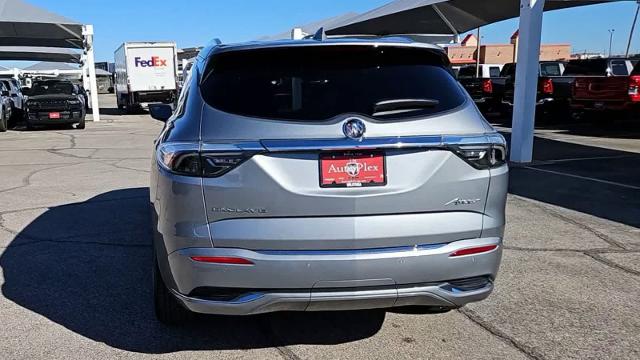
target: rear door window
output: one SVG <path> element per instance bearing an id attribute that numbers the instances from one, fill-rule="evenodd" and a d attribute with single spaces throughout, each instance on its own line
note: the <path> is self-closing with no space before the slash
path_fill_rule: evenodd
<path id="1" fill-rule="evenodd" d="M 374 105 L 381 101 L 403 99 L 426 99 L 435 100 L 432 106 L 398 114 L 387 114 L 375 116 L 382 119 L 402 118 L 434 114 L 455 108 L 466 102 L 466 96 L 445 66 L 442 54 L 433 50 L 384 46 L 377 47 L 367 46 L 327 45 L 256 49 L 231 51 L 214 54 L 207 64 L 201 83 L 201 92 L 205 100 L 210 106 L 229 113 L 262 118 L 301 121 L 314 121 L 325 120 L 346 113 L 359 113 L 371 116 L 374 112 Z"/>
<path id="2" fill-rule="evenodd" d="M 612 59 L 610 68 L 611 70 L 611 74 L 615 76 L 625 76 L 629 75 L 626 61 L 622 60 L 613 60 Z"/>

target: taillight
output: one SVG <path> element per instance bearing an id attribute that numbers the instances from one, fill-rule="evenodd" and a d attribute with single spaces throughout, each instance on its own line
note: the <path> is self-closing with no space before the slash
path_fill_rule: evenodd
<path id="1" fill-rule="evenodd" d="M 201 146 L 195 143 L 166 143 L 159 146 L 157 150 L 157 159 L 159 164 L 165 169 L 176 174 L 188 176 L 207 177 L 217 177 L 222 176 L 253 156 L 260 151 L 256 148 L 247 150 L 237 147 L 229 145 L 223 145 L 219 147 L 208 145 Z"/>
<path id="2" fill-rule="evenodd" d="M 628 93 L 632 102 L 640 102 L 640 76 L 636 75 L 629 77 L 629 82 Z"/>
<path id="3" fill-rule="evenodd" d="M 191 256 L 190 258 L 194 261 L 198 262 L 209 263 L 221 264 L 242 265 L 251 265 L 255 264 L 251 261 L 243 258 L 234 257 L 218 256 Z"/>
<path id="4" fill-rule="evenodd" d="M 554 91 L 554 87 L 553 82 L 551 79 L 547 78 L 548 79 L 544 79 L 541 85 L 541 89 L 542 93 L 549 95 L 552 95 Z"/>
<path id="5" fill-rule="evenodd" d="M 485 79 L 482 83 L 482 88 L 483 92 L 489 94 L 493 93 L 493 85 L 491 80 L 489 79 Z"/>
<path id="6" fill-rule="evenodd" d="M 488 142 L 484 144 L 457 145 L 452 146 L 452 150 L 461 158 L 472 166 L 477 169 L 488 169 L 500 167 L 506 163 L 507 159 L 507 147 L 505 139 L 499 134 L 494 134 L 488 137 Z"/>
<path id="7" fill-rule="evenodd" d="M 449 255 L 451 257 L 456 257 L 460 256 L 473 255 L 488 252 L 495 250 L 498 246 L 499 245 L 484 245 L 486 246 L 481 246 L 469 248 L 458 250 L 454 252 Z"/>

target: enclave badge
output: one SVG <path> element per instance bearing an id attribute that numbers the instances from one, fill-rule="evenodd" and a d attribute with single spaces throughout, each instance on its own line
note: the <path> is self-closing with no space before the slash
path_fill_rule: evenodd
<path id="1" fill-rule="evenodd" d="M 361 119 L 352 117 L 347 119 L 343 125 L 343 132 L 345 136 L 351 139 L 360 140 L 363 136 L 366 131 L 366 127 L 364 122 Z"/>

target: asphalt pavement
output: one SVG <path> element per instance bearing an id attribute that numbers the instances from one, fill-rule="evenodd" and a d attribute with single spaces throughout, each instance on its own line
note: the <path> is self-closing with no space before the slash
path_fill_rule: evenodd
<path id="1" fill-rule="evenodd" d="M 441 359 L 462 358 L 485 359 L 640 359 L 640 157 L 640 131 L 635 124 L 600 131 L 586 125 L 559 126 L 537 130 L 535 161 L 531 165 L 512 167 L 503 262 L 494 293 L 486 300 L 446 314 L 423 314 L 411 309 L 324 313 L 280 313 L 250 317 L 199 316 L 182 328 L 169 328 L 158 323 L 153 316 L 151 292 L 151 252 L 148 219 L 148 182 L 152 143 L 162 125 L 145 114 L 122 116 L 115 108 L 113 96 L 101 96 L 103 122 L 88 122 L 85 130 L 59 128 L 28 131 L 21 126 L 0 136 L 0 359 L 188 358 L 331 359 Z M 508 135 L 508 127 L 499 128 Z"/>

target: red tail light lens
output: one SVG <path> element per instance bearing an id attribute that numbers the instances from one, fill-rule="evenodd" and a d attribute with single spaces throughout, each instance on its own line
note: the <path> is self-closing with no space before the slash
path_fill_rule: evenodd
<path id="1" fill-rule="evenodd" d="M 632 102 L 640 102 L 640 76 L 636 75 L 629 77 L 629 84 L 628 93 Z"/>
<path id="2" fill-rule="evenodd" d="M 482 88 L 483 92 L 489 94 L 493 93 L 493 85 L 491 80 L 489 79 L 485 79 L 482 83 Z"/>
<path id="3" fill-rule="evenodd" d="M 554 90 L 554 88 L 553 81 L 550 79 L 544 79 L 541 85 L 541 89 L 542 93 L 550 95 L 553 94 Z"/>
<path id="4" fill-rule="evenodd" d="M 243 258 L 234 257 L 214 256 L 211 257 L 207 256 L 193 256 L 190 257 L 193 261 L 207 263 L 227 264 L 238 265 L 251 265 L 255 264 L 251 261 Z"/>
<path id="5" fill-rule="evenodd" d="M 458 250 L 448 256 L 452 257 L 456 257 L 461 256 L 478 254 L 488 252 L 494 250 L 499 246 L 497 245 L 485 245 L 487 246 L 482 246 L 469 248 Z"/>

